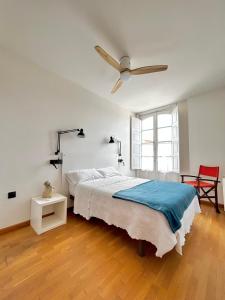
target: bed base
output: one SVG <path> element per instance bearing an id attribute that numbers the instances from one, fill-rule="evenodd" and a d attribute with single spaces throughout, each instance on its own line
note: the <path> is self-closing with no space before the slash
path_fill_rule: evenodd
<path id="1" fill-rule="evenodd" d="M 145 241 L 143 240 L 138 240 L 138 254 L 140 257 L 144 257 L 146 253 L 145 250 Z"/>
<path id="2" fill-rule="evenodd" d="M 144 240 L 138 240 L 138 243 L 137 252 L 140 257 L 144 257 L 146 253 L 145 252 L 145 244 L 146 244 Z M 74 200 L 74 196 L 71 195 L 69 196 L 70 200 Z"/>

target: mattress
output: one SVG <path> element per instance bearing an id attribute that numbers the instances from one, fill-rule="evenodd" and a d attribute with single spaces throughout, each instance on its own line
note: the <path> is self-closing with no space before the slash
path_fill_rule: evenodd
<path id="1" fill-rule="evenodd" d="M 180 254 L 182 254 L 182 248 L 185 243 L 185 235 L 190 232 L 193 221 L 196 214 L 200 213 L 200 208 L 197 197 L 194 198 L 189 206 L 184 213 L 181 223 L 182 225 L 180 229 L 173 233 L 164 215 L 160 212 L 140 204 L 124 200 L 116 199 L 112 198 L 112 195 L 120 190 L 126 189 L 148 181 L 147 179 L 123 176 L 115 176 L 84 182 L 70 186 L 70 191 L 74 196 L 74 213 L 79 214 L 88 220 L 92 217 L 95 217 L 104 220 L 107 224 L 116 226 L 126 230 L 131 238 L 141 240 L 145 240 L 153 244 L 157 249 L 155 254 L 157 257 L 161 257 L 166 253 L 170 251 L 175 247 L 176 251 Z"/>

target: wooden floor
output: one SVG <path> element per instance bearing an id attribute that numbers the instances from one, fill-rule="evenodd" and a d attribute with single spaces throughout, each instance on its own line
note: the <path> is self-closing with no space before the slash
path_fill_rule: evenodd
<path id="1" fill-rule="evenodd" d="M 101 221 L 96 220 L 86 221 L 80 217 L 76 217 L 70 214 L 68 218 L 68 224 L 38 236 L 28 227 L 0 236 L 0 299 L 30 300 L 35 299 L 61 300 L 72 299 L 107 299 L 111 300 L 116 299 L 148 299 L 199 300 L 203 299 L 218 300 L 225 300 L 225 215 L 223 211 L 219 216 L 211 206 L 202 206 L 203 213 L 196 218 L 192 228 L 192 232 L 188 235 L 184 249 L 184 255 L 180 256 L 173 250 L 161 259 L 154 257 L 155 248 L 149 244 L 147 251 L 147 256 L 143 258 L 139 257 L 136 252 L 137 242 L 130 239 L 125 232 L 112 226 L 108 226 Z"/>

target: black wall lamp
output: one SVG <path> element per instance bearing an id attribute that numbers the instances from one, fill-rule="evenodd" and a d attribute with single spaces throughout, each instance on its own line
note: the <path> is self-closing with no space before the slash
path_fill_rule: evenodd
<path id="1" fill-rule="evenodd" d="M 84 138 L 85 136 L 83 129 L 82 128 L 80 129 L 74 129 L 58 131 L 57 134 L 58 137 L 57 142 L 57 149 L 55 153 L 55 155 L 56 155 L 60 154 L 61 146 L 61 135 L 69 133 L 73 133 L 78 132 L 77 136 L 81 138 Z M 57 170 L 57 165 L 62 165 L 63 161 L 62 158 L 57 158 L 59 159 L 50 160 L 50 164 L 54 166 Z"/>
<path id="2" fill-rule="evenodd" d="M 118 162 L 119 166 L 121 163 L 124 167 L 125 164 L 124 161 L 122 157 L 122 145 L 121 140 L 114 138 L 116 137 L 110 136 L 109 143 L 111 144 L 117 142 L 118 144 Z"/>
<path id="3" fill-rule="evenodd" d="M 110 137 L 109 143 L 115 143 L 115 138 L 111 136 Z"/>

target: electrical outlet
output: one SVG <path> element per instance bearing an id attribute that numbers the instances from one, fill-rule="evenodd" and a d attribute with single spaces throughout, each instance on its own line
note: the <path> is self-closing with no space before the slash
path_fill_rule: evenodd
<path id="1" fill-rule="evenodd" d="M 12 191 L 14 192 L 9 192 L 8 195 L 8 199 L 15 198 L 16 196 L 16 191 Z"/>

